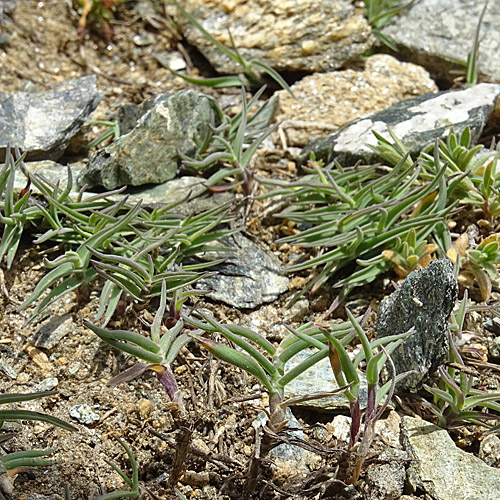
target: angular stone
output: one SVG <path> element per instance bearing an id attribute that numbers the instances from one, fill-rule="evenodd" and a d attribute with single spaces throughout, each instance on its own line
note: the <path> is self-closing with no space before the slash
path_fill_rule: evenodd
<path id="1" fill-rule="evenodd" d="M 479 84 L 472 88 L 461 90 L 428 94 L 403 101 L 373 115 L 358 119 L 329 136 L 310 142 L 302 152 L 301 161 L 307 160 L 311 152 L 315 152 L 316 158 L 329 162 L 335 159 L 342 164 L 353 164 L 360 160 L 370 163 L 377 162 L 377 157 L 370 147 L 378 143 L 373 131 L 377 132 L 385 138 L 392 141 L 388 128 L 391 128 L 398 138 L 415 154 L 439 138 L 447 136 L 452 126 L 458 134 L 468 125 L 471 130 L 471 137 L 473 142 L 477 141 L 488 119 L 494 110 L 500 91 L 500 85 L 492 84 Z"/>
<path id="2" fill-rule="evenodd" d="M 204 127 L 213 122 L 213 114 L 209 98 L 205 95 L 191 90 L 187 90 L 164 95 L 154 101 L 154 106 L 139 118 L 135 128 L 106 147 L 98 151 L 91 156 L 88 166 L 79 178 L 80 185 L 86 184 L 91 187 L 97 185 L 110 189 L 126 185 L 136 186 L 153 183 L 158 184 L 171 179 L 176 175 L 181 153 L 193 156 L 197 148 L 194 138 L 199 135 Z"/>
<path id="3" fill-rule="evenodd" d="M 389 55 L 378 54 L 365 59 L 350 69 L 325 73 L 317 73 L 307 76 L 292 86 L 295 99 L 286 91 L 279 91 L 280 105 L 276 121 L 280 123 L 286 137 L 288 146 L 304 147 L 311 138 L 320 137 L 357 118 L 380 111 L 403 100 L 427 93 L 435 93 L 438 88 L 425 69 L 413 64 L 401 62 Z"/>
<path id="4" fill-rule="evenodd" d="M 51 317 L 50 319 L 41 326 L 35 335 L 34 342 L 35 347 L 47 349 L 53 348 L 63 338 L 75 328 L 75 325 L 70 314 L 64 314 L 64 315 Z"/>
<path id="5" fill-rule="evenodd" d="M 229 237 L 220 239 L 217 243 L 233 250 L 218 252 L 207 252 L 205 257 L 209 260 L 224 259 L 222 263 L 211 267 L 209 271 L 215 271 L 214 275 L 198 280 L 195 285 L 196 289 L 209 291 L 207 296 L 238 308 L 254 308 L 261 304 L 275 300 L 281 294 L 288 290 L 289 279 L 285 276 L 281 266 L 274 256 L 246 237 L 238 233 Z"/>
<path id="6" fill-rule="evenodd" d="M 91 406 L 86 403 L 85 403 L 72 406 L 69 411 L 69 416 L 83 424 L 88 425 L 92 425 L 100 420 L 100 416 L 93 410 Z"/>
<path id="7" fill-rule="evenodd" d="M 280 71 L 298 71 L 321 72 L 334 70 L 367 51 L 374 44 L 374 37 L 370 35 L 371 29 L 358 2 L 350 0 L 304 0 L 299 2 L 295 0 L 272 2 L 267 0 L 187 0 L 181 3 L 213 37 L 230 47 L 229 28 L 237 49 L 246 60 L 256 59 Z M 241 67 L 225 55 L 177 12 L 176 17 L 189 43 L 197 47 L 219 73 L 237 74 L 241 72 Z"/>
<path id="8" fill-rule="evenodd" d="M 4 161 L 6 148 L 8 142 L 12 146 L 18 146 L 22 151 L 27 152 L 27 160 L 36 160 L 40 159 L 57 160 L 64 152 L 70 140 L 78 131 L 89 115 L 97 106 L 101 99 L 96 87 L 96 78 L 94 74 L 63 83 L 46 92 L 29 93 L 25 92 L 8 93 L 0 92 L 0 161 Z"/>
<path id="9" fill-rule="evenodd" d="M 377 334 L 379 338 L 406 332 L 414 327 L 415 331 L 391 356 L 398 374 L 412 370 L 416 371 L 397 383 L 397 390 L 412 390 L 417 388 L 419 384 L 426 381 L 446 359 L 449 347 L 448 338 L 448 320 L 458 295 L 458 285 L 453 273 L 453 267 L 449 259 L 439 259 L 431 262 L 428 267 L 410 273 L 401 286 L 380 304 L 377 314 Z"/>
<path id="10" fill-rule="evenodd" d="M 397 461 L 392 461 L 386 464 L 370 466 L 367 471 L 365 480 L 366 484 L 365 495 L 365 500 L 398 500 L 403 492 L 406 476 L 406 472 L 404 463 Z"/>
<path id="11" fill-rule="evenodd" d="M 450 69 L 466 69 L 456 64 L 457 59 L 466 62 L 468 54 L 472 49 L 478 23 L 485 1 L 469 0 L 419 0 L 402 15 L 396 18 L 381 31 L 397 45 L 399 57 L 416 63 L 423 66 L 436 76 L 450 82 L 457 75 L 450 75 Z M 497 0 L 489 1 L 481 27 L 478 65 L 480 73 L 489 81 L 500 82 L 500 59 L 498 55 L 500 51 L 500 11 Z"/>
<path id="12" fill-rule="evenodd" d="M 414 490 L 419 489 L 425 491 L 425 496 L 437 500 L 498 500 L 500 490 L 500 470 L 488 466 L 480 459 L 458 448 L 445 430 L 421 419 L 405 416 L 402 420 L 402 431 L 403 445 L 413 456 L 415 461 L 408 472 L 408 476 Z"/>

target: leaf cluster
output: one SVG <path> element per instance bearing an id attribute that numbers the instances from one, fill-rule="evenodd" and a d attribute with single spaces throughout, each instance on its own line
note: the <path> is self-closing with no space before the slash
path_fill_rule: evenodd
<path id="1" fill-rule="evenodd" d="M 251 164 L 252 158 L 261 144 L 269 135 L 275 127 L 269 125 L 277 106 L 277 97 L 271 98 L 258 106 L 258 101 L 265 89 L 264 86 L 248 100 L 244 88 L 241 94 L 241 109 L 235 116 L 230 116 L 223 111 L 215 99 L 211 98 L 212 108 L 214 115 L 212 122 L 219 124 L 216 126 L 208 125 L 204 130 L 203 136 L 197 137 L 198 148 L 194 157 L 189 157 L 180 153 L 183 166 L 188 170 L 205 173 L 213 171 L 215 167 L 220 167 L 206 180 L 206 185 L 210 188 L 217 185 L 224 179 L 233 178 L 237 179 L 227 187 L 234 188 L 242 184 L 245 192 L 252 191 L 248 184 L 252 181 Z M 251 111 L 254 107 L 258 107 L 255 111 Z"/>
<path id="2" fill-rule="evenodd" d="M 446 239 L 447 229 L 444 223 L 456 204 L 450 200 L 450 194 L 465 174 L 452 179 L 445 179 L 445 166 L 437 156 L 433 178 L 427 182 L 421 178 L 422 165 L 411 162 L 407 153 L 398 162 L 394 168 L 388 169 L 375 165 L 344 168 L 335 163 L 322 167 L 313 161 L 305 170 L 307 175 L 293 183 L 269 180 L 269 184 L 280 186 L 269 193 L 265 197 L 280 196 L 288 202 L 288 207 L 274 216 L 293 221 L 298 224 L 299 232 L 277 241 L 319 250 L 318 255 L 289 267 L 292 272 L 321 266 L 320 272 L 311 278 L 307 288 L 315 290 L 335 273 L 355 261 L 356 267 L 349 276 L 339 280 L 335 286 L 344 288 L 346 294 L 352 288 L 372 281 L 382 273 L 390 269 L 394 255 L 398 255 L 398 265 L 409 270 L 415 267 L 430 249 L 427 245 L 429 238 Z M 404 250 L 405 242 L 408 248 Z"/>
<path id="3" fill-rule="evenodd" d="M 0 175 L 0 185 L 4 193 L 4 210 L 0 214 L 0 221 L 5 225 L 0 248 L 0 257 L 6 257 L 8 268 L 12 263 L 24 231 L 29 224 L 43 230 L 34 241 L 35 245 L 50 241 L 59 245 L 66 252 L 53 260 L 44 259 L 44 265 L 50 271 L 41 278 L 32 294 L 20 305 L 21 311 L 36 303 L 35 309 L 28 321 L 32 321 L 54 301 L 74 290 L 94 282 L 99 275 L 107 280 L 102 290 L 98 318 L 108 323 L 124 293 L 140 302 L 161 293 L 162 280 L 167 279 L 169 293 L 187 286 L 204 275 L 203 270 L 214 263 L 187 263 L 187 260 L 209 249 L 222 249 L 212 243 L 220 237 L 235 231 L 218 228 L 227 218 L 225 205 L 197 214 L 185 216 L 176 212 L 177 206 L 186 200 L 154 209 L 144 209 L 140 203 L 130 204 L 127 195 L 115 202 L 113 196 L 120 194 L 119 190 L 88 196 L 83 188 L 76 194 L 72 194 L 73 178 L 69 166 L 67 183 L 64 189 L 39 175 L 29 175 L 21 159 L 14 161 L 10 151 Z M 29 180 L 27 188 L 18 196 L 14 194 L 14 177 L 18 167 Z M 35 186 L 41 195 L 34 197 L 29 185 Z"/>

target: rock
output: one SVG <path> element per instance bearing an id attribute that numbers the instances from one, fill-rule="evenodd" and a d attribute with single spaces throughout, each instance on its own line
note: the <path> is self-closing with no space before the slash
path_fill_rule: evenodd
<path id="1" fill-rule="evenodd" d="M 100 416 L 95 412 L 93 410 L 88 404 L 84 403 L 85 404 L 76 405 L 70 408 L 69 415 L 74 419 L 85 425 L 92 425 L 100 420 Z"/>
<path id="2" fill-rule="evenodd" d="M 391 56 L 379 54 L 366 58 L 353 69 L 324 73 L 318 73 L 307 76 L 292 86 L 295 99 L 285 91 L 279 91 L 280 106 L 276 121 L 281 122 L 281 127 L 285 134 L 288 146 L 304 147 L 311 138 L 321 136 L 359 117 L 380 111 L 403 100 L 426 93 L 434 93 L 438 90 L 435 83 L 424 69 L 413 64 L 401 62 Z"/>
<path id="3" fill-rule="evenodd" d="M 500 492 L 500 470 L 488 466 L 480 459 L 458 448 L 445 430 L 418 418 L 404 416 L 402 420 L 402 433 L 403 443 L 406 448 L 413 456 L 415 460 L 408 472 L 409 482 L 415 493 L 418 489 L 424 491 L 427 497 L 437 500 L 497 500 Z"/>
<path id="4" fill-rule="evenodd" d="M 70 140 L 78 131 L 90 114 L 97 106 L 101 99 L 96 87 L 96 78 L 93 74 L 63 83 L 46 92 L 29 93 L 20 91 L 12 94 L 0 92 L 0 161 L 4 161 L 7 144 L 19 147 L 22 151 L 27 152 L 27 160 L 35 160 L 42 159 L 57 160 L 64 152 Z"/>
<path id="5" fill-rule="evenodd" d="M 285 397 L 288 398 L 310 395 L 317 392 L 330 392 L 335 390 L 339 387 L 333 374 L 329 359 L 326 357 L 318 362 L 298 376 L 285 386 Z M 296 406 L 315 408 L 320 411 L 344 410 L 349 409 L 349 403 L 344 394 L 340 392 L 324 398 L 302 402 Z M 317 352 L 317 349 L 306 349 L 301 351 L 289 360 L 285 366 L 288 371 Z M 362 409 L 366 408 L 367 394 L 366 378 L 364 374 L 360 372 L 359 375 L 361 381 L 360 392 L 360 404 Z"/>
<path id="6" fill-rule="evenodd" d="M 356 120 L 330 136 L 310 142 L 303 151 L 300 160 L 303 162 L 308 159 L 311 152 L 315 152 L 316 158 L 329 162 L 335 159 L 342 164 L 353 164 L 360 160 L 370 163 L 377 162 L 377 155 L 368 147 L 377 145 L 377 140 L 373 133 L 375 131 L 392 142 L 388 127 L 395 133 L 412 152 L 418 152 L 437 139 L 448 135 L 452 126 L 459 134 L 468 125 L 471 130 L 471 137 L 473 142 L 477 141 L 490 115 L 494 109 L 497 99 L 500 94 L 500 85 L 492 84 L 479 84 L 472 88 L 425 95 L 403 101 L 373 115 Z"/>
<path id="7" fill-rule="evenodd" d="M 43 380 L 39 383 L 36 386 L 36 391 L 41 391 L 39 392 L 47 391 L 51 390 L 58 386 L 59 382 L 57 378 L 55 377 L 50 377 Z"/>
<path id="8" fill-rule="evenodd" d="M 402 493 L 405 485 L 406 475 L 405 464 L 399 461 L 391 461 L 390 463 L 373 465 L 368 468 L 365 478 L 364 498 L 367 500 L 396 500 L 400 499 Z"/>
<path id="9" fill-rule="evenodd" d="M 0 371 L 2 372 L 10 378 L 14 380 L 18 377 L 18 372 L 2 357 L 0 357 Z"/>
<path id="10" fill-rule="evenodd" d="M 479 453 L 478 455 L 481 460 L 490 466 L 498 467 L 500 464 L 500 437 L 493 434 L 491 434 L 484 437 L 480 444 Z"/>
<path id="11" fill-rule="evenodd" d="M 292 481 L 297 475 L 309 473 L 312 467 L 321 460 L 320 456 L 299 446 L 291 444 L 284 443 L 277 446 L 270 451 L 268 457 L 272 462 L 273 475 L 280 483 Z M 288 422 L 284 431 L 293 438 L 297 438 L 302 440 L 306 439 L 303 431 L 303 427 L 293 414 L 289 407 L 286 407 L 286 418 Z M 264 425 L 267 421 L 267 417 L 265 413 L 260 413 L 253 425 L 257 428 Z"/>
<path id="12" fill-rule="evenodd" d="M 439 259 L 431 262 L 428 267 L 411 272 L 398 289 L 381 302 L 377 314 L 377 334 L 379 338 L 406 332 L 414 327 L 415 331 L 391 356 L 398 374 L 411 370 L 415 370 L 396 385 L 397 390 L 413 390 L 432 376 L 437 369 L 446 359 L 449 347 L 448 340 L 448 320 L 458 295 L 458 285 L 453 273 L 453 267 L 449 259 Z"/>
<path id="13" fill-rule="evenodd" d="M 322 72 L 337 69 L 347 62 L 358 57 L 369 49 L 374 44 L 374 37 L 370 36 L 371 29 L 360 7 L 353 0 L 288 0 L 280 2 L 271 2 L 264 0 L 188 0 L 181 3 L 212 36 L 229 47 L 231 43 L 228 31 L 229 28 L 236 47 L 242 56 L 247 60 L 255 59 L 267 64 L 279 71 L 295 71 Z M 230 59 L 202 35 L 198 29 L 188 23 L 177 10 L 176 17 L 186 39 L 204 55 L 219 73 L 237 74 L 241 72 L 241 66 Z"/>
<path id="14" fill-rule="evenodd" d="M 203 258 L 211 261 L 219 258 L 225 260 L 220 264 L 210 267 L 209 271 L 215 271 L 214 275 L 200 279 L 194 285 L 196 289 L 210 291 L 207 295 L 213 299 L 218 300 L 238 308 L 254 308 L 261 304 L 275 300 L 281 294 L 288 290 L 289 279 L 285 276 L 282 268 L 273 255 L 242 234 L 235 234 L 229 237 L 220 239 L 216 244 L 225 246 L 233 250 L 218 252 L 207 252 Z"/>
<path id="15" fill-rule="evenodd" d="M 456 59 L 466 62 L 468 54 L 472 49 L 479 18 L 485 2 L 474 0 L 419 0 L 402 15 L 396 18 L 382 30 L 382 34 L 388 37 L 396 44 L 399 57 L 420 64 L 441 79 L 450 81 L 455 77 L 448 72 L 458 67 L 465 72 L 465 67 L 457 65 Z M 500 49 L 500 12 L 497 1 L 490 1 L 481 25 L 479 55 L 479 71 L 489 81 L 500 82 L 500 60 L 498 56 Z"/>
<path id="16" fill-rule="evenodd" d="M 88 167 L 84 170 L 79 179 L 80 185 L 86 184 L 91 187 L 97 185 L 110 189 L 126 185 L 136 186 L 153 183 L 158 184 L 171 179 L 176 175 L 180 159 L 179 152 L 188 155 L 193 155 L 197 148 L 195 139 L 209 123 L 213 123 L 212 107 L 208 96 L 191 90 L 187 90 L 165 95 L 155 100 L 153 107 L 142 116 L 133 130 L 91 156 Z"/>
<path id="17" fill-rule="evenodd" d="M 35 347 L 47 349 L 53 348 L 63 338 L 75 328 L 75 325 L 70 314 L 65 314 L 64 315 L 52 317 L 41 326 L 35 335 L 34 342 Z"/>
<path id="18" fill-rule="evenodd" d="M 500 337 L 495 337 L 495 338 L 487 343 L 489 356 L 496 359 L 500 358 Z"/>

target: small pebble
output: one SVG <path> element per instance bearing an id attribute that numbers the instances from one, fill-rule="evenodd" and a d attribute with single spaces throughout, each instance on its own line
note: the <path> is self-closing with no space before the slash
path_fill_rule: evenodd
<path id="1" fill-rule="evenodd" d="M 100 416 L 95 412 L 92 409 L 89 405 L 85 403 L 86 404 L 77 405 L 73 406 L 69 411 L 70 416 L 81 423 L 86 425 L 90 425 L 95 423 L 100 420 Z"/>
<path id="2" fill-rule="evenodd" d="M 48 391 L 54 389 L 58 384 L 58 379 L 54 377 L 50 377 L 45 379 L 39 383 L 36 387 L 37 391 Z"/>

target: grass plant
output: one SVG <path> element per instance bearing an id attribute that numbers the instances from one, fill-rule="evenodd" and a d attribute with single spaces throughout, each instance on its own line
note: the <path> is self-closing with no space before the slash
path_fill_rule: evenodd
<path id="1" fill-rule="evenodd" d="M 390 23 L 393 17 L 399 15 L 414 4 L 415 0 L 408 1 L 400 0 L 364 0 L 365 6 L 365 15 L 373 28 L 373 32 L 379 40 L 393 50 L 397 52 L 397 48 L 391 40 L 381 33 L 380 29 Z"/>
<path id="2" fill-rule="evenodd" d="M 444 428 L 455 428 L 471 424 L 486 428 L 488 433 L 500 432 L 500 424 L 494 425 L 493 422 L 500 422 L 500 392 L 483 391 L 474 388 L 475 380 L 474 376 L 468 373 L 465 368 L 465 364 L 460 351 L 463 345 L 462 334 L 466 315 L 471 309 L 468 302 L 468 295 L 466 292 L 463 298 L 451 319 L 452 325 L 449 342 L 450 346 L 447 365 L 438 368 L 438 381 L 432 385 L 424 385 L 425 390 L 431 394 L 432 401 L 422 398 L 420 400 L 424 408 L 430 411 L 436 420 L 438 425 Z"/>
<path id="3" fill-rule="evenodd" d="M 125 451 L 129 459 L 132 471 L 131 477 L 129 477 L 116 465 L 112 462 L 107 460 L 106 461 L 120 476 L 127 485 L 129 486 L 130 490 L 124 490 L 107 493 L 96 498 L 95 500 L 109 500 L 123 498 L 139 498 L 141 495 L 138 477 L 138 465 L 132 452 L 125 442 L 115 436 L 115 438 Z"/>
<path id="4" fill-rule="evenodd" d="M 242 87 L 241 102 L 241 110 L 233 117 L 227 115 L 220 107 L 216 101 L 212 98 L 212 107 L 215 113 L 214 122 L 219 123 L 217 127 L 208 126 L 204 137 L 198 138 L 198 151 L 193 158 L 181 154 L 183 165 L 187 170 L 209 174 L 206 184 L 212 191 L 218 191 L 235 188 L 241 185 L 245 195 L 250 196 L 253 190 L 253 158 L 260 145 L 275 127 L 269 125 L 274 113 L 277 101 L 275 96 L 258 107 L 257 102 L 266 88 L 263 87 L 248 100 Z M 224 180 L 233 180 L 228 185 L 218 186 Z M 249 111 L 256 106 L 254 113 Z"/>

